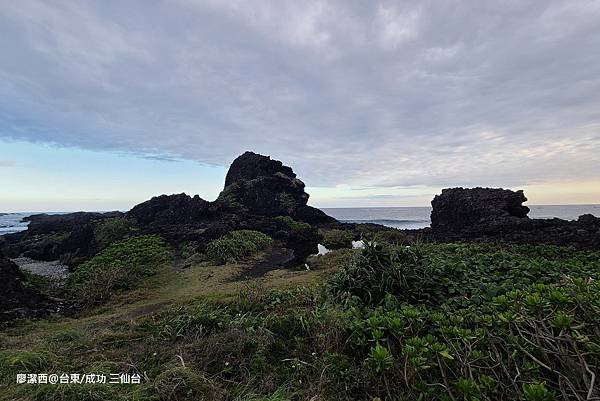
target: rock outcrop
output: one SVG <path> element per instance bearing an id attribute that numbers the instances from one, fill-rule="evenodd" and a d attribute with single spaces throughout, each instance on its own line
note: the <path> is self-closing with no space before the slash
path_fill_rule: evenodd
<path id="1" fill-rule="evenodd" d="M 432 200 L 431 229 L 417 230 L 419 235 L 428 240 L 447 242 L 466 241 L 491 242 L 505 242 L 523 244 L 548 244 L 590 249 L 600 249 L 600 219 L 591 215 L 582 215 L 578 220 L 570 221 L 559 219 L 530 219 L 527 215 L 530 209 L 521 204 L 527 200 L 522 191 L 488 188 L 452 188 L 444 190 Z"/>
<path id="2" fill-rule="evenodd" d="M 529 208 L 521 204 L 527 201 L 522 190 L 514 191 L 504 189 L 486 188 L 477 188 L 467 189 L 462 188 L 455 188 L 443 189 L 441 194 L 435 196 L 431 203 L 433 208 L 431 215 L 431 227 L 437 230 L 460 230 L 467 227 L 481 226 L 487 224 L 512 224 L 528 218 Z"/>
<path id="3" fill-rule="evenodd" d="M 24 218 L 23 221 L 28 221 L 29 223 L 27 231 L 29 235 L 40 235 L 55 233 L 67 233 L 83 226 L 92 224 L 107 218 L 121 217 L 123 213 L 119 212 L 95 213 L 97 212 L 74 212 L 76 213 L 57 214 L 53 215 L 41 214 L 32 215 Z"/>
<path id="4" fill-rule="evenodd" d="M 78 212 L 74 213 L 53 215 L 43 214 L 33 215 L 23 219 L 29 222 L 28 229 L 18 233 L 3 236 L 1 246 L 6 255 L 10 257 L 24 256 L 39 260 L 49 261 L 61 259 L 66 263 L 75 264 L 87 258 L 100 249 L 96 248 L 94 229 L 97 224 L 109 218 L 121 217 L 124 213 L 116 212 L 101 213 Z"/>
<path id="5" fill-rule="evenodd" d="M 7 258 L 0 252 L 0 322 L 11 320 L 16 318 L 37 316 L 41 316 L 54 311 L 53 302 L 45 296 L 27 285 L 25 276 L 18 266 Z"/>
<path id="6" fill-rule="evenodd" d="M 306 205 L 310 196 L 304 191 L 305 185 L 296 175 L 290 167 L 284 165 L 279 161 L 270 159 L 270 157 L 261 155 L 251 152 L 246 152 L 233 161 L 227 174 L 224 189 L 214 204 L 215 210 L 242 212 L 262 216 L 289 216 L 295 219 L 313 224 L 332 223 L 336 221 L 320 210 Z"/>
<path id="7" fill-rule="evenodd" d="M 135 206 L 128 213 L 75 213 L 59 215 L 35 215 L 28 218 L 30 223 L 27 231 L 9 235 L 0 240 L 0 247 L 13 257 L 22 255 L 41 260 L 60 260 L 72 266 L 91 256 L 100 249 L 96 236 L 96 227 L 107 218 L 124 218 L 135 232 L 142 234 L 159 234 L 176 246 L 186 243 L 197 244 L 200 251 L 206 243 L 232 230 L 249 229 L 264 232 L 295 251 L 297 256 L 316 252 L 319 237 L 316 226 L 298 230 L 282 222 L 278 217 L 285 216 L 314 225 L 336 224 L 336 220 L 328 216 L 323 212 L 307 205 L 309 196 L 305 191 L 305 185 L 288 166 L 267 156 L 246 152 L 234 160 L 227 174 L 224 189 L 216 201 L 212 202 L 205 201 L 197 195 L 192 197 L 186 194 L 164 195 L 158 196 Z"/>
<path id="8" fill-rule="evenodd" d="M 208 217 L 208 208 L 211 203 L 202 199 L 197 195 L 192 197 L 184 193 L 171 195 L 162 195 L 154 197 L 149 200 L 135 206 L 127 213 L 128 217 L 132 218 L 141 225 L 167 225 L 171 224 L 182 225 L 192 225 Z"/>

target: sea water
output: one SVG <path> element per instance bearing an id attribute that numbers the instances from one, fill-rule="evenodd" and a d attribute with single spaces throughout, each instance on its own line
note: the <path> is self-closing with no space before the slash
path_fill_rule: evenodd
<path id="1" fill-rule="evenodd" d="M 401 229 L 415 229 L 429 227 L 430 221 L 431 207 L 373 207 L 371 208 L 321 208 L 324 212 L 342 222 L 365 223 L 374 223 Z M 572 220 L 583 214 L 589 213 L 600 217 L 600 204 L 594 205 L 528 205 L 531 210 L 528 217 L 535 218 L 559 218 L 567 220 Z M 27 212 L 0 214 L 0 235 L 22 231 L 27 228 L 28 222 L 23 222 L 21 219 L 35 213 Z"/>
<path id="2" fill-rule="evenodd" d="M 371 208 L 323 208 L 322 210 L 329 215 L 343 222 L 364 223 L 374 223 L 401 229 L 416 229 L 430 226 L 430 221 L 431 207 L 375 207 Z M 572 220 L 577 219 L 580 215 L 588 213 L 600 217 L 600 204 L 594 205 L 526 205 L 531 209 L 528 216 L 532 218 L 544 219 L 557 218 L 568 220 Z"/>

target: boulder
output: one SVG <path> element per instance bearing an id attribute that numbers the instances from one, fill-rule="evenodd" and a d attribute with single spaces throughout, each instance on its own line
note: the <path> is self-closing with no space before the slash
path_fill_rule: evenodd
<path id="1" fill-rule="evenodd" d="M 483 188 L 451 188 L 443 189 L 441 194 L 435 196 L 431 203 L 433 208 L 431 215 L 431 228 L 438 230 L 450 230 L 454 231 L 472 227 L 481 227 L 491 223 L 497 225 L 518 223 L 524 219 L 528 219 L 529 208 L 521 204 L 527 200 L 522 190 L 514 191 L 505 189 Z"/>

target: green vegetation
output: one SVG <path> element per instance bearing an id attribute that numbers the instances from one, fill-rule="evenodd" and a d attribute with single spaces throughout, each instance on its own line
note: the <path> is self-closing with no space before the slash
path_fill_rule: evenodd
<path id="1" fill-rule="evenodd" d="M 0 399 L 43 400 L 115 399 L 134 400 L 325 400 L 374 400 L 513 401 L 591 400 L 600 397 L 599 369 L 600 363 L 600 253 L 558 247 L 461 244 L 421 244 L 408 247 L 378 242 L 359 250 L 341 250 L 315 259 L 319 270 L 289 272 L 233 286 L 231 280 L 243 267 L 195 265 L 181 272 L 148 277 L 162 281 L 164 289 L 138 289 L 135 297 L 154 302 L 120 312 L 125 302 L 110 301 L 101 312 L 76 319 L 31 323 L 5 332 L 0 338 Z M 145 378 L 140 385 L 105 386 L 83 385 L 57 386 L 45 385 L 31 386 L 14 384 L 15 373 L 40 372 L 117 372 L 138 373 Z M 300 276 L 306 285 L 290 287 L 287 283 Z M 309 277 L 318 278 L 321 284 L 308 284 Z M 246 241 L 256 235 L 237 233 L 242 236 Z M 332 274 L 331 263 L 340 264 Z M 159 307 L 168 298 L 169 306 Z"/>
<path id="2" fill-rule="evenodd" d="M 311 228 L 310 224 L 304 222 L 300 222 L 295 220 L 289 216 L 278 216 L 274 219 L 285 224 L 294 231 L 301 231 L 306 230 Z"/>
<path id="3" fill-rule="evenodd" d="M 321 230 L 321 234 L 323 238 L 323 245 L 329 249 L 333 249 L 350 248 L 352 245 L 353 236 L 351 232 L 346 230 L 334 229 L 330 229 L 328 230 Z"/>
<path id="4" fill-rule="evenodd" d="M 379 242 L 386 242 L 392 244 L 412 244 L 418 241 L 419 238 L 414 235 L 408 234 L 406 232 L 392 228 L 387 228 L 383 230 L 378 226 L 370 224 L 356 224 L 354 232 L 355 231 L 360 238 L 367 238 Z"/>
<path id="5" fill-rule="evenodd" d="M 124 239 L 131 234 L 133 229 L 131 224 L 126 218 L 110 218 L 102 221 L 94 228 L 94 233 L 97 244 L 102 249 L 113 243 Z"/>
<path id="6" fill-rule="evenodd" d="M 159 266 L 166 261 L 169 253 L 167 244 L 160 237 L 150 235 L 137 237 L 113 244 L 99 253 L 90 260 L 80 265 L 74 273 L 69 276 L 67 283 L 67 288 L 75 299 L 84 304 L 94 304 L 106 301 L 117 291 L 134 288 L 141 278 L 155 274 Z"/>
<path id="7" fill-rule="evenodd" d="M 217 239 L 210 242 L 207 246 L 205 252 L 208 258 L 219 264 L 231 262 L 236 262 L 254 254 L 259 251 L 264 250 L 272 244 L 272 239 L 267 235 L 256 231 L 248 230 L 237 230 L 229 233 Z"/>
<path id="8" fill-rule="evenodd" d="M 514 289 L 525 289 L 534 284 L 551 284 L 563 281 L 566 276 L 597 279 L 600 274 L 600 253 L 584 252 L 552 246 L 515 246 L 448 244 L 425 244 L 414 246 L 394 246 L 384 243 L 373 245 L 366 243 L 364 251 L 357 254 L 350 264 L 332 278 L 334 292 L 339 295 L 344 293 L 358 297 L 365 302 L 380 303 L 388 293 L 398 296 L 403 302 L 436 306 L 457 306 L 480 305 Z"/>
<path id="9" fill-rule="evenodd" d="M 23 283 L 26 287 L 32 288 L 40 292 L 45 293 L 50 293 L 52 289 L 51 283 L 49 278 L 21 269 L 25 279 Z"/>

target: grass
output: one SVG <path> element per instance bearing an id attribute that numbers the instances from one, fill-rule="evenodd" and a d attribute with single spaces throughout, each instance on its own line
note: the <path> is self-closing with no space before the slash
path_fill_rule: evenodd
<path id="1" fill-rule="evenodd" d="M 183 271 L 162 269 L 152 276 L 142 277 L 135 289 L 115 293 L 106 304 L 88 310 L 77 316 L 22 322 L 0 334 L 0 400 L 23 400 L 253 400 L 514 400 L 539 401 L 598 398 L 597 370 L 600 363 L 600 259 L 598 253 L 546 246 L 526 247 L 491 245 L 423 245 L 407 247 L 379 243 L 361 250 L 342 250 L 318 257 L 311 271 L 275 270 L 259 280 L 233 281 L 245 267 L 239 264 L 195 265 Z M 26 372 L 136 372 L 145 378 L 141 385 L 105 386 L 49 386 L 15 385 L 14 374 Z"/>
<path id="2" fill-rule="evenodd" d="M 209 259 L 219 264 L 241 261 L 245 258 L 265 249 L 271 245 L 273 241 L 268 235 L 256 231 L 248 230 L 237 230 L 229 233 L 217 239 L 210 242 L 207 246 L 205 252 Z"/>
<path id="3" fill-rule="evenodd" d="M 165 262 L 169 254 L 168 245 L 159 236 L 140 236 L 113 244 L 99 253 L 90 260 L 80 265 L 74 273 L 70 275 L 67 281 L 67 288 L 74 299 L 83 304 L 87 305 L 105 302 L 117 291 L 130 289 L 137 285 L 141 278 L 155 274 L 161 264 Z"/>

